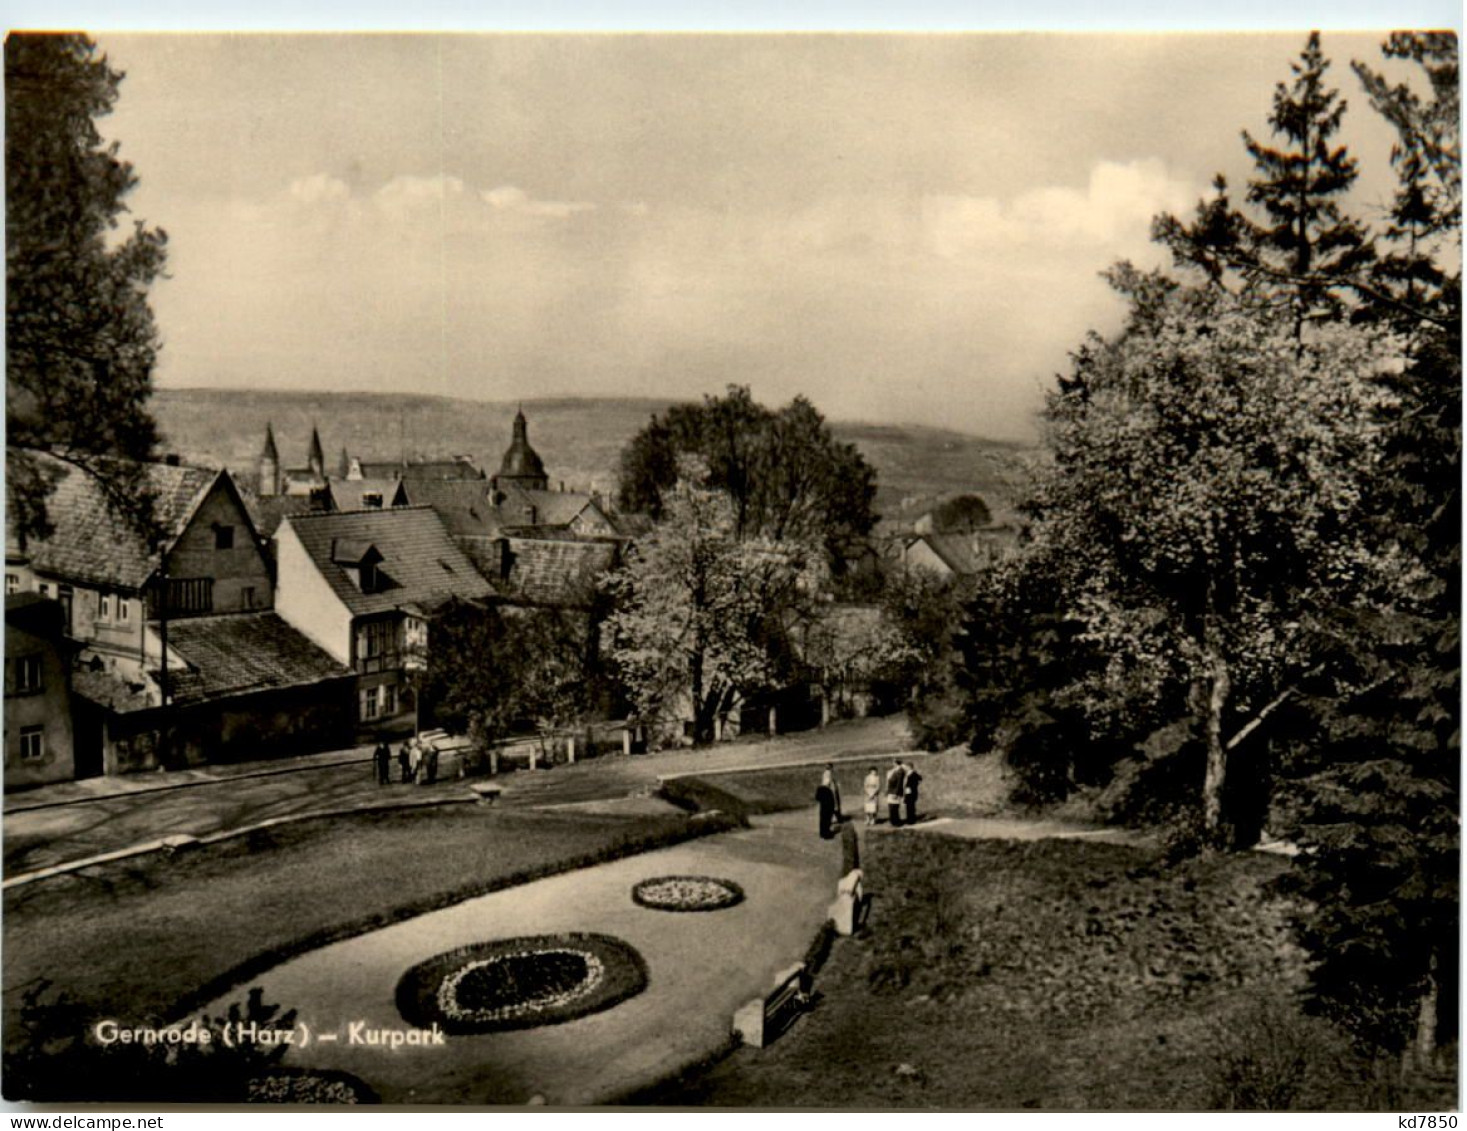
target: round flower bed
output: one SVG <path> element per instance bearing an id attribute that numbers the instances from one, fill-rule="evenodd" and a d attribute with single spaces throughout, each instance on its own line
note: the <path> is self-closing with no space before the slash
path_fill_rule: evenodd
<path id="1" fill-rule="evenodd" d="M 397 1006 L 406 1020 L 423 1029 L 436 1022 L 445 1032 L 459 1034 L 482 1033 L 560 1023 L 606 1009 L 642 991 L 646 985 L 646 966 L 639 953 L 625 942 L 607 935 L 572 933 L 507 939 L 470 945 L 440 954 L 408 969 L 397 986 Z"/>
<path id="2" fill-rule="evenodd" d="M 728 880 L 705 876 L 666 876 L 643 880 L 632 888 L 632 900 L 640 906 L 660 910 L 684 912 L 711 911 L 732 907 L 744 899 L 743 888 Z"/>

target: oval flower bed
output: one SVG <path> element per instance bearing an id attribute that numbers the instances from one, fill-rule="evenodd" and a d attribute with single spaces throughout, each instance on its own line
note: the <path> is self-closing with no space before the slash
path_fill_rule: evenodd
<path id="1" fill-rule="evenodd" d="M 483 1033 L 561 1023 L 610 1007 L 642 991 L 646 985 L 646 966 L 639 953 L 627 943 L 607 935 L 572 933 L 506 939 L 470 945 L 437 955 L 408 969 L 397 986 L 398 1011 L 412 1024 L 425 1028 L 436 1022 L 445 1032 L 458 1034 Z"/>
<path id="2" fill-rule="evenodd" d="M 687 875 L 658 877 L 641 881 L 632 888 L 632 900 L 640 906 L 659 910 L 688 912 L 717 910 L 733 906 L 744 899 L 743 888 L 731 881 L 712 877 Z"/>

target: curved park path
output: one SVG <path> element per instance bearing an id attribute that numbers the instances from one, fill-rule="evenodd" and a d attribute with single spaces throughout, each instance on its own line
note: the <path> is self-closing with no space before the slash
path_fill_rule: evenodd
<path id="1" fill-rule="evenodd" d="M 497 892 L 311 952 L 286 962 L 250 982 L 263 988 L 265 1001 L 296 1009 L 313 1034 L 310 1046 L 290 1049 L 285 1064 L 350 1071 L 370 1084 L 386 1104 L 523 1104 L 538 1096 L 550 1104 L 579 1106 L 610 1102 L 627 1091 L 665 1078 L 724 1045 L 735 1009 L 767 990 L 777 972 L 801 960 L 826 916 L 841 866 L 839 842 L 818 839 L 809 812 L 757 818 L 753 828 L 700 840 Z M 621 938 L 639 950 L 648 966 L 648 986 L 641 994 L 603 1012 L 558 1025 L 496 1034 L 447 1037 L 443 1046 L 389 1048 L 348 1045 L 348 1025 L 407 1029 L 394 1003 L 397 981 L 410 966 L 443 950 L 490 939 L 562 931 L 600 932 Z M 630 888 L 644 878 L 689 872 L 734 880 L 747 896 L 740 905 L 718 912 L 672 913 L 636 907 Z M 215 1017 L 245 995 L 242 987 L 205 1010 Z M 321 1031 L 338 1033 L 335 1043 L 320 1042 Z"/>

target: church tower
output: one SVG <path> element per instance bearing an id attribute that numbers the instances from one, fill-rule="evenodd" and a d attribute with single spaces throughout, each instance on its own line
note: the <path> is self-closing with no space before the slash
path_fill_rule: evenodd
<path id="1" fill-rule="evenodd" d="M 267 423 L 267 437 L 258 461 L 259 477 L 258 493 L 260 497 L 272 497 L 280 494 L 281 485 L 279 456 L 271 424 Z"/>
<path id="2" fill-rule="evenodd" d="M 313 425 L 312 435 L 308 455 L 308 462 L 310 470 L 318 482 L 325 483 L 325 472 L 324 453 L 317 428 Z"/>
<path id="3" fill-rule="evenodd" d="M 522 489 L 544 491 L 548 489 L 548 477 L 542 460 L 528 442 L 526 419 L 521 409 L 514 419 L 511 444 L 504 454 L 499 472 L 492 480 L 492 487 L 497 490 L 504 486 L 513 485 Z"/>

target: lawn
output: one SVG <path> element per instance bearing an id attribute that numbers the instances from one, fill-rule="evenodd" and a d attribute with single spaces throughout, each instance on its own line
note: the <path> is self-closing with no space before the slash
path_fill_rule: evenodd
<path id="1" fill-rule="evenodd" d="M 173 1017 L 214 998 L 293 954 L 502 887 L 729 827 L 731 823 L 673 815 L 629 817 L 499 810 L 470 806 L 352 815 L 285 825 L 171 856 L 152 854 L 14 888 L 5 894 L 3 923 L 6 1050 L 26 1040 L 17 1028 L 17 1005 L 26 989 L 44 978 L 81 1007 L 82 1014 L 137 1024 Z M 7 1078 L 6 1096 L 15 1099 L 24 1089 Z"/>
<path id="2" fill-rule="evenodd" d="M 869 929 L 838 944 L 817 979 L 814 1009 L 766 1050 L 749 1049 L 631 1100 L 660 1105 L 886 1108 L 933 1107 L 1004 1110 L 1180 1110 L 1280 1107 L 1353 1109 L 1370 1105 L 1368 1088 L 1338 1033 L 1298 1009 L 1305 958 L 1288 940 L 1282 907 L 1265 896 L 1265 883 L 1285 865 L 1275 858 L 1239 854 L 1165 868 L 1148 850 L 1073 841 L 969 841 L 901 832 L 867 838 L 864 863 L 874 903 Z"/>
<path id="3" fill-rule="evenodd" d="M 747 816 L 814 806 L 822 766 L 782 768 L 674 779 L 664 784 L 664 795 L 691 808 L 717 808 Z M 934 755 L 907 754 L 921 774 L 918 815 L 939 813 L 992 814 L 1007 810 L 1008 783 L 997 755 L 972 756 L 963 751 L 956 750 Z M 884 823 L 886 816 L 884 780 L 892 764 L 890 755 L 866 761 L 836 763 L 834 768 L 846 819 L 863 822 L 864 778 L 873 765 L 884 782 L 877 812 Z"/>

